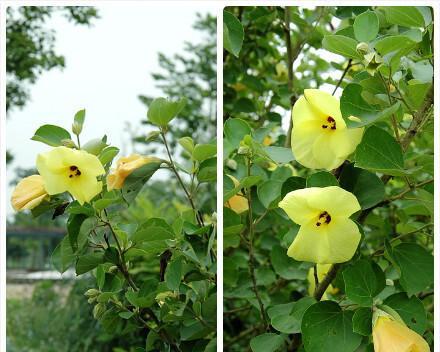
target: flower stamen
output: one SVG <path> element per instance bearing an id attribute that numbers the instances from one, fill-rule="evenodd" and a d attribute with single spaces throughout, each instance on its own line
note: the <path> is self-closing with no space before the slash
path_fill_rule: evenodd
<path id="1" fill-rule="evenodd" d="M 336 130 L 336 122 L 334 118 L 330 116 L 328 116 L 327 119 L 328 124 L 323 124 L 321 127 L 324 129 L 326 129 L 330 127 L 331 130 Z"/>
<path id="2" fill-rule="evenodd" d="M 69 178 L 73 178 L 74 177 L 79 176 L 81 175 L 81 171 L 79 170 L 77 166 L 73 165 L 69 167 L 70 171 L 73 171 L 69 174 Z"/>
<path id="3" fill-rule="evenodd" d="M 331 222 L 331 218 L 330 214 L 329 214 L 325 211 L 320 214 L 317 223 L 316 221 L 316 226 L 321 226 L 323 224 L 329 224 Z"/>

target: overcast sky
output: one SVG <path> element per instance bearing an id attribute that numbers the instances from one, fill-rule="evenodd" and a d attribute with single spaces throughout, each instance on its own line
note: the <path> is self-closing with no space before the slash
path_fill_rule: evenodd
<path id="1" fill-rule="evenodd" d="M 21 110 L 15 110 L 10 113 L 7 122 L 7 147 L 14 155 L 14 162 L 8 166 L 7 179 L 8 185 L 15 176 L 14 169 L 19 166 L 25 168 L 34 167 L 37 153 L 47 151 L 50 147 L 30 139 L 38 127 L 44 124 L 57 124 L 69 130 L 75 112 L 82 108 L 86 108 L 86 123 L 81 137 L 83 142 L 107 134 L 109 142 L 122 148 L 122 155 L 131 152 L 127 134 L 122 133 L 128 120 L 134 128 L 140 126 L 141 119 L 145 117 L 146 111 L 145 107 L 137 98 L 138 94 L 156 95 L 161 93 L 155 87 L 150 73 L 158 71 L 158 51 L 171 55 L 182 51 L 185 41 L 199 42 L 203 39 L 201 34 L 192 28 L 197 13 L 214 13 L 211 7 L 200 2 L 196 8 L 188 5 L 159 5 L 151 6 L 139 5 L 121 6 L 109 5 L 98 8 L 101 18 L 94 21 L 93 27 L 75 26 L 59 16 L 55 16 L 48 24 L 57 32 L 56 52 L 65 56 L 67 66 L 62 70 L 56 69 L 43 73 L 35 85 L 31 86 L 31 101 Z M 8 200 L 14 187 L 8 186 Z M 9 215 L 14 211 L 7 201 Z"/>

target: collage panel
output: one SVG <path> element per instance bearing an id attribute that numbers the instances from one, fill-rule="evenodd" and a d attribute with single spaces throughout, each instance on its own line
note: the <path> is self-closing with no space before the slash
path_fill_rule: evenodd
<path id="1" fill-rule="evenodd" d="M 107 3 L 97 6 L 23 6 L 12 4 L 6 8 L 7 178 L 7 223 L 5 241 L 7 245 L 7 301 L 7 352 L 77 352 L 216 351 L 217 264 L 216 185 L 217 156 L 216 123 L 217 75 L 216 64 L 217 16 L 212 7 L 137 3 L 128 5 Z"/>
<path id="2" fill-rule="evenodd" d="M 347 352 L 434 351 L 434 35 L 434 8 L 426 6 L 316 6 L 305 4 L 300 6 L 226 6 L 223 13 L 223 118 L 224 126 L 223 157 L 224 217 L 223 230 L 223 341 L 223 351 L 264 351 Z"/>

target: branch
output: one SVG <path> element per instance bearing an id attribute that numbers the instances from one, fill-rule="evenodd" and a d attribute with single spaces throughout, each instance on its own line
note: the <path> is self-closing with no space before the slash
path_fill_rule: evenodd
<path id="1" fill-rule="evenodd" d="M 323 295 L 328 287 L 336 276 L 341 266 L 341 264 L 333 264 L 332 266 L 324 278 L 316 288 L 314 294 L 314 298 L 318 301 L 320 301 Z"/>
<path id="2" fill-rule="evenodd" d="M 248 210 L 249 232 L 248 248 L 249 256 L 249 270 L 252 281 L 253 289 L 254 293 L 259 305 L 261 318 L 267 328 L 268 326 L 266 314 L 263 303 L 262 301 L 257 287 L 255 271 L 255 259 L 253 249 L 254 225 L 252 213 L 252 203 L 251 188 L 246 189 L 246 193 L 248 204 Z M 248 158 L 247 167 L 247 173 L 249 177 L 251 173 L 251 162 Z"/>
<path id="3" fill-rule="evenodd" d="M 196 218 L 197 221 L 200 227 L 204 226 L 203 220 L 201 216 L 196 208 L 194 203 L 192 197 L 186 188 L 176 168 L 166 139 L 165 134 L 163 130 L 161 130 L 160 133 L 162 137 L 167 153 L 170 162 L 169 165 L 172 170 L 174 173 L 184 192 L 195 214 Z"/>
<path id="4" fill-rule="evenodd" d="M 293 90 L 293 64 L 294 60 L 291 42 L 290 29 L 290 7 L 286 6 L 284 12 L 285 17 L 284 18 L 284 25 L 283 27 L 285 35 L 285 40 L 287 52 L 286 54 L 287 56 L 288 78 L 288 90 L 291 95 L 290 102 L 292 107 L 294 103 L 294 97 L 292 96 Z M 293 126 L 293 121 L 290 117 L 288 132 L 286 136 L 285 147 L 290 147 L 291 143 L 291 133 Z"/>
<path id="5" fill-rule="evenodd" d="M 345 76 L 352 65 L 352 59 L 349 59 L 349 60 L 346 67 L 343 72 L 332 93 L 333 96 L 335 94 L 337 90 L 340 86 Z"/>

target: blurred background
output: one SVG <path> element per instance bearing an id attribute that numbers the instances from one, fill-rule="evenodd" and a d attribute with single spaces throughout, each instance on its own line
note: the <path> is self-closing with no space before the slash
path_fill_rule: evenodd
<path id="1" fill-rule="evenodd" d="M 69 130 L 76 111 L 86 108 L 86 121 L 82 137 L 83 141 L 107 135 L 109 143 L 120 148 L 120 157 L 135 152 L 164 156 L 164 150 L 155 142 L 145 142 L 145 136 L 153 129 L 146 121 L 146 113 L 149 102 L 159 96 L 174 98 L 186 96 L 189 102 L 171 131 L 171 144 L 177 148 L 177 161 L 185 163 L 184 156 L 180 154 L 175 142 L 181 135 L 190 135 L 201 144 L 215 140 L 216 131 L 216 20 L 213 10 L 200 2 L 196 10 L 186 6 L 126 6 L 108 5 L 101 7 L 7 7 L 7 196 L 9 200 L 16 183 L 23 177 L 35 173 L 35 161 L 37 154 L 48 150 L 46 145 L 30 140 L 37 128 L 44 124 L 55 124 Z M 15 213 L 10 205 L 7 212 L 7 322 L 8 352 L 43 352 L 130 351 L 116 332 L 109 334 L 93 319 L 90 307 L 82 294 L 89 285 L 87 279 L 76 280 L 74 272 L 69 271 L 60 276 L 51 266 L 51 253 L 65 234 L 65 218 L 61 216 L 52 221 L 50 214 L 35 218 L 27 213 Z M 128 210 L 126 217 L 153 216 L 157 214 L 171 218 L 178 212 L 183 202 L 179 202 L 178 192 L 168 174 L 159 172 L 151 185 Z M 200 192 L 202 206 L 215 209 L 215 199 L 207 197 L 210 192 Z M 132 340 L 140 338 L 133 334 Z"/>

